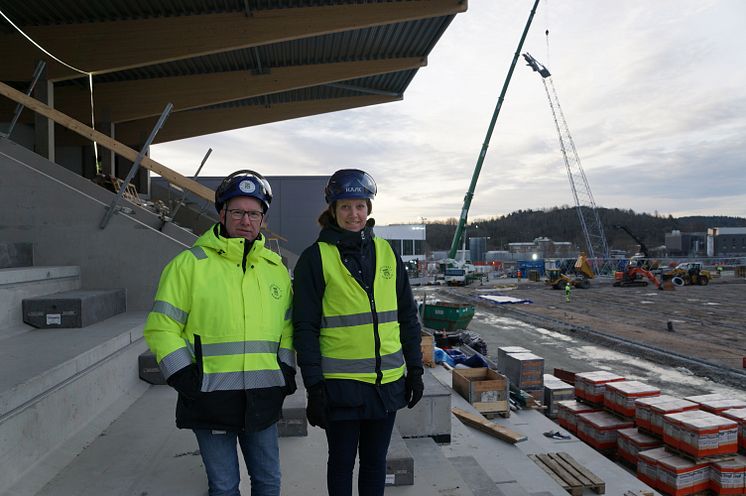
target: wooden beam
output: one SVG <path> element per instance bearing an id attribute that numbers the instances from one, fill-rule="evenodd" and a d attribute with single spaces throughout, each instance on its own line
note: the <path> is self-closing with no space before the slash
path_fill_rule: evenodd
<path id="1" fill-rule="evenodd" d="M 104 121 L 117 123 L 149 117 L 158 116 L 167 102 L 174 103 L 174 112 L 232 101 L 379 74 L 416 69 L 426 65 L 426 59 L 419 57 L 333 63 L 274 68 L 269 74 L 254 75 L 247 71 L 239 71 L 103 83 L 94 86 L 94 96 L 98 122 Z M 55 93 L 55 108 L 81 121 L 90 120 L 90 95 L 88 89 L 75 86 L 58 87 Z"/>
<path id="2" fill-rule="evenodd" d="M 480 415 L 475 415 L 457 407 L 453 407 L 452 412 L 457 418 L 467 425 L 475 428 L 492 436 L 512 444 L 527 440 L 526 436 L 521 434 L 506 427 L 491 422 Z"/>
<path id="3" fill-rule="evenodd" d="M 397 97 L 374 95 L 331 99 L 325 99 L 279 104 L 268 106 L 250 106 L 181 112 L 172 115 L 155 138 L 155 143 L 160 143 L 197 136 L 285 120 L 396 101 L 402 99 Z M 116 137 L 122 141 L 135 143 L 143 141 L 156 121 L 155 117 L 141 120 L 122 123 L 116 126 Z"/>
<path id="4" fill-rule="evenodd" d="M 23 26 L 24 31 L 34 40 L 65 62 L 82 70 L 99 74 L 255 46 L 351 30 L 429 18 L 454 15 L 467 10 L 467 0 L 406 0 L 397 2 L 363 3 L 297 8 L 259 10 L 248 16 L 239 12 L 87 23 L 38 26 Z M 4 60 L 0 72 L 0 80 L 29 80 L 36 60 L 47 57 L 18 33 L 11 31 L 0 35 L 0 60 Z M 79 77 L 79 73 L 49 60 L 49 79 L 53 81 Z"/>
<path id="5" fill-rule="evenodd" d="M 139 152 L 126 146 L 110 137 L 93 129 L 46 105 L 39 101 L 20 92 L 5 84 L 0 82 L 0 94 L 22 104 L 29 109 L 52 120 L 58 124 L 79 134 L 122 156 L 132 161 L 136 160 Z M 175 185 L 182 187 L 209 201 L 214 201 L 214 191 L 193 180 L 189 179 L 146 156 L 140 162 L 143 167 L 156 173 Z"/>

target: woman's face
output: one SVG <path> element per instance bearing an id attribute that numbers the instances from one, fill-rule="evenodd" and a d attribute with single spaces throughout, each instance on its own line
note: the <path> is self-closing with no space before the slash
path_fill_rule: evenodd
<path id="1" fill-rule="evenodd" d="M 334 211 L 335 217 L 339 226 L 346 230 L 357 232 L 361 231 L 365 227 L 368 215 L 368 208 L 365 199 L 344 199 L 337 201 Z"/>

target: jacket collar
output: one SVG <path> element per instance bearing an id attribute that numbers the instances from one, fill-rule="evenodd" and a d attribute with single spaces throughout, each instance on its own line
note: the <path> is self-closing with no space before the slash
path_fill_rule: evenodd
<path id="1" fill-rule="evenodd" d="M 243 238 L 226 238 L 220 224 L 215 224 L 211 229 L 207 231 L 197 239 L 194 246 L 198 246 L 210 250 L 234 263 L 241 263 L 244 256 L 245 245 L 248 241 Z M 265 237 L 260 233 L 259 237 L 252 242 L 250 249 L 247 255 L 247 260 L 251 261 L 255 260 L 259 257 L 267 258 L 274 262 L 271 258 L 266 256 L 265 243 Z"/>

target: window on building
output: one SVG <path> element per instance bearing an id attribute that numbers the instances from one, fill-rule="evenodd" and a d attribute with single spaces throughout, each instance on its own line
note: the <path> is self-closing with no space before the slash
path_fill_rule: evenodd
<path id="1" fill-rule="evenodd" d="M 425 241 L 423 240 L 415 240 L 415 246 L 414 248 L 415 254 L 420 255 L 425 253 L 425 250 L 424 245 Z M 746 239 L 744 239 L 744 244 L 746 247 Z"/>
<path id="2" fill-rule="evenodd" d="M 406 256 L 412 255 L 416 254 L 414 252 L 414 240 L 409 239 L 405 239 L 404 241 L 403 239 L 403 250 L 402 254 Z"/>
<path id="3" fill-rule="evenodd" d="M 395 239 L 390 239 L 388 241 L 394 250 L 396 254 L 402 255 L 401 242 L 401 240 Z"/>

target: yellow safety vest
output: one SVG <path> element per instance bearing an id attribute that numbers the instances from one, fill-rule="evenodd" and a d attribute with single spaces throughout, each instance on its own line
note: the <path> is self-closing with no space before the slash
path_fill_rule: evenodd
<path id="1" fill-rule="evenodd" d="M 146 321 L 144 335 L 166 378 L 197 360 L 202 371 L 202 391 L 254 389 L 285 385 L 285 381 L 277 358 L 293 367 L 295 361 L 292 343 L 291 303 L 292 295 L 289 275 L 279 256 L 265 247 L 263 237 L 255 240 L 246 260 L 246 272 L 242 268 L 244 239 L 218 237 L 210 230 L 201 236 L 192 248 L 181 253 L 170 262 L 163 271 L 153 307 Z"/>
<path id="2" fill-rule="evenodd" d="M 322 319 L 320 331 L 320 349 L 322 357 L 322 371 L 325 378 L 336 379 L 351 379 L 374 384 L 383 384 L 395 381 L 404 375 L 405 364 L 401 347 L 398 317 L 396 282 L 396 256 L 386 240 L 373 237 L 376 259 L 372 300 L 343 264 L 337 246 L 319 241 L 325 286 L 322 302 Z"/>

